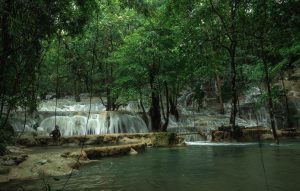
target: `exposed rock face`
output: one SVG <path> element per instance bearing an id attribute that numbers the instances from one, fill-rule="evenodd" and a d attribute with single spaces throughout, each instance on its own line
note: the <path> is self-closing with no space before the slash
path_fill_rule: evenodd
<path id="1" fill-rule="evenodd" d="M 68 158 L 78 159 L 82 160 L 86 160 L 88 159 L 87 156 L 86 152 L 83 150 L 79 150 L 81 151 L 67 152 L 62 154 L 61 157 Z"/>
<path id="2" fill-rule="evenodd" d="M 140 152 L 146 149 L 146 144 L 140 143 L 138 144 L 133 144 L 123 145 L 104 147 L 100 147 L 85 149 L 84 150 L 86 154 L 89 159 L 94 159 L 109 156 L 123 155 L 127 155 L 130 154 L 131 150 L 134 149 L 134 151 L 138 151 Z"/>
<path id="3" fill-rule="evenodd" d="M 144 151 L 147 145 L 144 143 L 138 143 L 134 144 L 130 144 L 110 146 L 86 147 L 82 148 L 76 147 L 77 148 L 71 147 L 66 148 L 58 147 L 50 148 L 48 147 L 45 153 L 45 149 L 37 148 L 28 151 L 28 155 L 23 154 L 17 157 L 9 155 L 2 157 L 1 160 L 7 163 L 11 163 L 11 166 L 5 166 L 0 163 L 0 174 L 5 176 L 0 176 L 0 183 L 18 179 L 26 179 L 46 177 L 50 176 L 53 177 L 67 175 L 71 173 L 76 171 L 81 165 L 91 162 L 90 158 L 91 159 L 95 159 L 104 157 L 109 156 L 124 155 L 133 154 Z M 18 165 L 15 161 L 19 159 L 19 158 L 23 158 L 27 159 Z"/>
<path id="4" fill-rule="evenodd" d="M 151 133 L 129 134 L 117 134 L 95 135 L 80 136 L 62 137 L 59 142 L 60 143 L 53 142 L 52 138 L 48 137 L 40 137 L 24 136 L 17 140 L 17 143 L 20 145 L 29 147 L 36 146 L 43 146 L 68 145 L 72 144 L 73 145 L 80 145 L 84 142 L 84 145 L 97 145 L 101 146 L 108 145 L 122 144 L 143 143 L 147 144 L 148 146 L 152 146 L 157 147 L 174 145 L 179 144 L 184 141 L 174 133 L 161 132 L 159 133 Z"/>
<path id="5" fill-rule="evenodd" d="M 28 155 L 24 154 L 23 154 L 19 156 L 11 155 L 7 155 L 2 158 L 2 165 L 7 166 L 13 166 L 18 165 L 24 161 L 28 158 Z"/>
<path id="6" fill-rule="evenodd" d="M 272 132 L 270 129 L 266 128 L 243 128 L 245 129 L 241 129 L 241 135 L 239 138 L 235 139 L 233 138 L 231 133 L 227 130 L 218 130 L 212 131 L 212 141 L 216 142 L 231 141 L 237 141 L 246 142 L 264 140 L 272 140 L 273 138 Z M 300 138 L 300 131 L 292 130 L 277 130 L 277 135 L 278 133 L 279 138 Z"/>

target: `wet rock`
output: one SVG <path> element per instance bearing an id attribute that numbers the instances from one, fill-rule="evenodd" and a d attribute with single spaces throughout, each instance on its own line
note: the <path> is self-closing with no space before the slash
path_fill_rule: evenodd
<path id="1" fill-rule="evenodd" d="M 0 175 L 8 174 L 10 172 L 10 168 L 6 167 L 4 167 L 0 166 Z"/>
<path id="2" fill-rule="evenodd" d="M 77 161 L 76 161 L 69 163 L 69 167 L 71 167 L 73 169 L 80 169 L 78 168 L 82 165 L 81 164 L 79 160 Z"/>
<path id="3" fill-rule="evenodd" d="M 174 133 L 166 132 L 160 132 L 158 133 L 154 133 L 150 134 L 150 144 L 154 147 L 166 147 L 178 144 L 180 144 L 180 140 L 183 140 Z"/>
<path id="4" fill-rule="evenodd" d="M 37 164 L 43 165 L 47 163 L 49 161 L 44 159 L 43 159 L 36 162 L 39 163 Z"/>
<path id="5" fill-rule="evenodd" d="M 132 148 L 131 148 L 129 153 L 130 155 L 134 155 L 138 154 L 138 152 Z"/>
<path id="6" fill-rule="evenodd" d="M 124 137 L 120 139 L 119 142 L 119 143 L 130 144 L 135 143 L 139 143 L 140 141 L 140 140 L 136 138 L 132 138 Z"/>
<path id="7" fill-rule="evenodd" d="M 273 140 L 273 135 L 271 134 L 262 134 L 261 137 L 262 140 Z"/>
<path id="8" fill-rule="evenodd" d="M 12 146 L 7 146 L 6 149 L 9 153 L 21 153 L 20 149 L 18 147 Z"/>
<path id="9" fill-rule="evenodd" d="M 88 158 L 86 152 L 83 150 L 80 151 L 70 152 L 63 153 L 61 156 L 61 157 L 68 158 L 72 158 L 82 160 L 87 160 Z"/>
<path id="10" fill-rule="evenodd" d="M 61 153 L 61 157 L 68 158 L 70 154 L 70 152 L 66 152 L 62 154 Z"/>
<path id="11" fill-rule="evenodd" d="M 28 157 L 28 155 L 24 154 L 23 154 L 19 156 L 12 156 L 8 155 L 3 157 L 3 161 L 2 164 L 6 166 L 12 166 L 17 165 L 25 161 Z"/>
<path id="12" fill-rule="evenodd" d="M 139 152 L 144 150 L 147 144 L 141 143 L 138 144 L 119 145 L 117 146 L 99 147 L 84 149 L 84 150 L 86 154 L 89 159 L 94 159 L 109 156 L 122 155 L 126 155 L 130 153 L 131 149 L 135 149 L 134 150 Z"/>
<path id="13" fill-rule="evenodd" d="M 4 161 L 1 163 L 5 166 L 15 166 L 16 164 L 14 160 L 10 159 L 10 160 Z"/>

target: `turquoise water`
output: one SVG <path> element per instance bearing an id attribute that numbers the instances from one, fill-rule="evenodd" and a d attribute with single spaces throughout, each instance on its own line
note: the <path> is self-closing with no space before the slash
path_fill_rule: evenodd
<path id="1" fill-rule="evenodd" d="M 261 149 L 258 144 L 235 145 L 211 145 L 207 144 L 190 146 L 178 148 L 147 149 L 147 151 L 138 155 L 103 159 L 98 162 L 82 167 L 79 172 L 72 176 L 65 190 L 84 190 L 131 191 L 163 191 L 167 190 L 178 191 L 263 191 L 300 191 L 300 142 L 290 142 L 288 143 L 283 143 L 279 146 L 264 143 Z M 41 180 L 36 181 L 14 182 L 2 187 L 3 190 L 15 190 L 20 185 L 26 190 L 41 190 L 43 184 Z M 47 180 L 51 186 L 52 190 L 59 190 L 65 182 L 65 178 L 56 181 L 52 179 Z"/>

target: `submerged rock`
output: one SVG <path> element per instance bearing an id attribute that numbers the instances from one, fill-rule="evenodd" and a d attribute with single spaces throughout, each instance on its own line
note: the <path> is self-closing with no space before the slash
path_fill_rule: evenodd
<path id="1" fill-rule="evenodd" d="M 131 148 L 129 153 L 130 155 L 134 155 L 138 154 L 138 152 L 132 148 Z"/>

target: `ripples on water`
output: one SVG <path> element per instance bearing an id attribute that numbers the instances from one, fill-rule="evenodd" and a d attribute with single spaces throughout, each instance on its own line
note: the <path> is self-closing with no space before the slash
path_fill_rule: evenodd
<path id="1" fill-rule="evenodd" d="M 123 191 L 147 191 L 158 190 L 164 191 L 166 190 L 179 191 L 265 191 L 268 186 L 270 191 L 299 191 L 300 187 L 299 180 L 300 168 L 299 164 L 300 160 L 300 144 L 297 142 L 284 143 L 276 147 L 270 143 L 263 143 L 261 149 L 257 143 L 245 144 L 236 143 L 232 144 L 225 143 L 211 144 L 203 142 L 197 142 L 198 145 L 176 148 L 149 149 L 145 152 L 135 156 L 131 156 L 110 158 L 103 159 L 95 163 L 82 167 L 79 173 L 75 174 L 70 180 L 65 190 L 100 190 Z M 42 181 L 38 181 L 16 182 L 6 186 L 5 190 L 16 190 L 17 185 L 21 185 L 27 190 L 41 190 L 42 186 Z M 57 190 L 61 188 L 66 179 L 62 177 L 58 182 L 48 178 L 48 183 L 52 186 L 52 190 Z M 262 160 L 266 171 L 266 175 L 264 175 Z"/>

